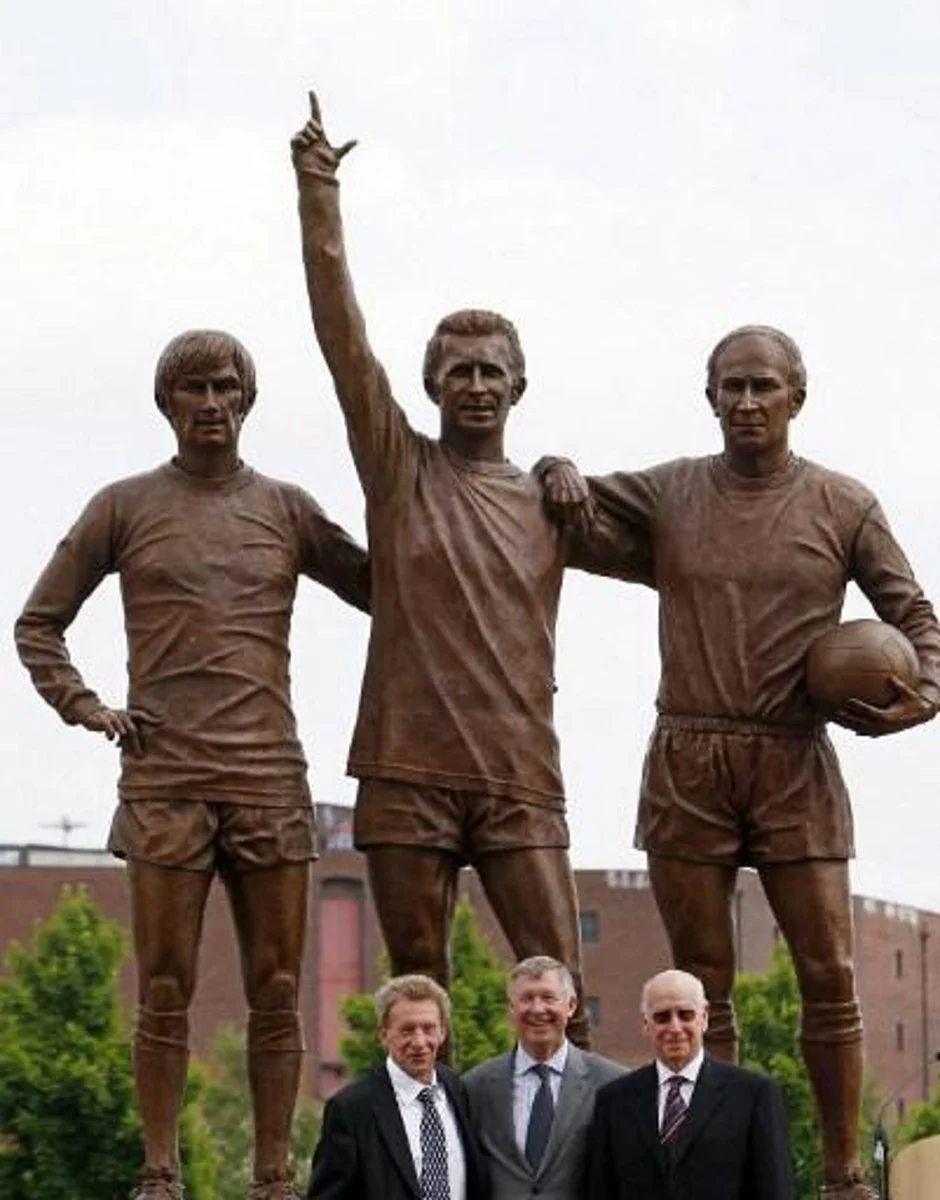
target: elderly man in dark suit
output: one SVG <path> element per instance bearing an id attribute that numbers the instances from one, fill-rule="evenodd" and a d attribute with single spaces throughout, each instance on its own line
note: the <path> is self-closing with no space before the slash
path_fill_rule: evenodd
<path id="1" fill-rule="evenodd" d="M 622 1067 L 597 1055 L 580 1050 L 566 1039 L 566 1024 L 575 1008 L 575 986 L 566 966 L 552 957 L 536 956 L 521 961 L 510 974 L 508 992 L 510 1018 L 518 1036 L 516 1049 L 472 1070 L 464 1078 L 474 1123 L 489 1170 L 493 1200 L 520 1200 L 537 1194 L 541 1200 L 584 1200 L 584 1143 L 597 1088 L 624 1073 Z"/>
<path id="2" fill-rule="evenodd" d="M 643 1027 L 656 1061 L 599 1090 L 587 1144 L 588 1200 L 793 1200 L 794 1190 L 789 1154 L 787 1121 L 779 1090 L 771 1079 L 711 1058 L 703 1051 L 703 1036 L 708 1024 L 708 1009 L 701 980 L 684 972 L 671 969 L 650 979 L 642 989 Z"/>
<path id="3" fill-rule="evenodd" d="M 446 992 L 431 979 L 417 974 L 393 978 L 377 991 L 375 999 L 380 1041 L 389 1054 L 385 1063 L 363 1078 L 348 1085 L 327 1103 L 320 1139 L 314 1157 L 308 1200 L 488 1200 L 483 1163 L 471 1128 L 464 1090 L 459 1080 L 444 1067 L 436 1065 L 436 1056 L 447 1035 L 451 1007 Z"/>

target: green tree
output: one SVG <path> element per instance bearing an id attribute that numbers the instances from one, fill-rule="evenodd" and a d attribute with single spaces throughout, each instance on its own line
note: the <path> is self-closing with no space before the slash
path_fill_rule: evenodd
<path id="1" fill-rule="evenodd" d="M 822 1170 L 822 1154 L 813 1094 L 799 1048 L 800 997 L 795 972 L 790 956 L 783 942 L 777 942 L 770 970 L 764 975 L 740 975 L 735 984 L 734 997 L 741 1033 L 741 1065 L 772 1075 L 782 1090 L 790 1122 L 790 1140 L 799 1200 L 814 1198 Z"/>
<path id="2" fill-rule="evenodd" d="M 228 1026 L 222 1026 L 214 1038 L 208 1059 L 203 1066 L 205 1081 L 201 1098 L 201 1109 L 214 1152 L 219 1162 L 212 1200 L 242 1200 L 249 1190 L 251 1179 L 253 1131 L 247 1066 L 245 1033 Z M 297 1106 L 292 1132 L 292 1161 L 296 1184 L 303 1194 L 307 1186 L 311 1157 L 319 1135 L 321 1110 L 312 1100 L 301 1096 Z"/>
<path id="3" fill-rule="evenodd" d="M 119 995 L 118 972 L 126 951 L 121 928 L 103 917 L 83 890 L 65 889 L 55 912 L 38 926 L 28 947 L 12 943 L 5 957 L 6 974 L 0 981 L 0 1194 L 7 1200 L 92 1200 L 123 1195 L 134 1185 L 143 1156 L 140 1124 L 134 1103 L 129 1034 Z M 199 1080 L 194 1080 L 183 1124 L 186 1179 L 192 1200 L 212 1200 L 213 1164 L 193 1107 Z"/>
<path id="4" fill-rule="evenodd" d="M 794 965 L 783 941 L 775 946 L 770 970 L 764 975 L 740 975 L 735 983 L 734 996 L 741 1036 L 741 1065 L 773 1076 L 782 1090 L 790 1124 L 790 1138 L 798 1200 L 816 1200 L 818 1182 L 822 1177 L 822 1150 L 814 1098 L 799 1047 L 800 997 Z M 859 1142 L 869 1169 L 877 1095 L 867 1083 L 863 1095 Z"/>
<path id="5" fill-rule="evenodd" d="M 894 1143 L 896 1149 L 922 1139 L 940 1134 L 940 1089 L 927 1101 L 913 1105 L 902 1122 L 897 1126 Z"/>
<path id="6" fill-rule="evenodd" d="M 510 1048 L 513 1043 L 513 1034 L 506 1015 L 506 976 L 504 967 L 481 930 L 475 913 L 468 901 L 461 901 L 456 908 L 452 925 L 450 946 L 453 1055 L 455 1069 L 462 1072 Z M 371 995 L 357 994 L 345 998 L 340 1010 L 348 1031 L 340 1040 L 340 1055 L 352 1078 L 357 1078 L 385 1059 L 378 1041 L 376 1019 Z M 389 973 L 386 959 L 379 971 L 384 978 Z"/>

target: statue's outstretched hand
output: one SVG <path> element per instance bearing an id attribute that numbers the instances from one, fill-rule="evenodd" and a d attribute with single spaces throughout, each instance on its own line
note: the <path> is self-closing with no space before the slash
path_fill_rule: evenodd
<path id="1" fill-rule="evenodd" d="M 595 505 L 586 481 L 574 463 L 567 459 L 550 457 L 544 457 L 532 468 L 542 487 L 544 505 L 550 517 L 563 528 L 587 533 L 593 525 L 596 516 Z"/>
<path id="2" fill-rule="evenodd" d="M 136 756 L 142 755 L 145 750 L 145 736 L 146 726 L 160 725 L 161 719 L 143 709 L 115 710 L 103 706 L 89 713 L 80 723 L 89 731 L 102 733 L 111 741 L 117 740 L 121 748 Z"/>
<path id="3" fill-rule="evenodd" d="M 325 135 L 318 101 L 315 92 L 309 91 L 310 116 L 305 125 L 291 140 L 291 152 L 295 170 L 299 173 L 314 175 L 329 182 L 334 181 L 337 169 L 341 161 L 358 142 L 351 140 L 336 148 L 331 145 Z"/>
<path id="4" fill-rule="evenodd" d="M 897 676 L 890 679 L 897 691 L 897 697 L 886 707 L 877 707 L 856 699 L 848 700 L 843 708 L 832 717 L 835 722 L 864 737 L 878 737 L 892 734 L 931 720 L 937 713 L 939 707 Z"/>

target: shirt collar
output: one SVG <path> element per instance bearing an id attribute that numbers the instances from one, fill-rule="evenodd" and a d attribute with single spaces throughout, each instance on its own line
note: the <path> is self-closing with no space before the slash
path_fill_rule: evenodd
<path id="1" fill-rule="evenodd" d="M 540 1060 L 535 1060 L 523 1047 L 520 1042 L 516 1048 L 514 1059 L 514 1075 L 517 1077 L 522 1075 L 538 1064 Z M 564 1039 L 560 1048 L 548 1059 L 544 1061 L 554 1073 L 563 1074 L 567 1061 L 569 1046 L 568 1039 Z"/>
<path id="2" fill-rule="evenodd" d="M 436 1069 L 429 1084 L 416 1079 L 403 1070 L 389 1055 L 386 1060 L 386 1066 L 392 1086 L 397 1098 L 404 1103 L 416 1102 L 419 1094 L 425 1087 L 436 1087 L 438 1083 Z"/>
<path id="3" fill-rule="evenodd" d="M 677 1072 L 666 1066 L 657 1058 L 656 1063 L 658 1082 L 660 1087 L 671 1080 L 675 1075 L 679 1074 L 691 1084 L 695 1084 L 704 1060 L 704 1049 L 701 1050 L 683 1067 Z"/>

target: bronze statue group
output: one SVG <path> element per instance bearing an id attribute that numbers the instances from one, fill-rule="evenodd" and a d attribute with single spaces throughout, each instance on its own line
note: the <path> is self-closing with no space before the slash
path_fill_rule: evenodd
<path id="1" fill-rule="evenodd" d="M 247 350 L 230 334 L 196 330 L 173 339 L 158 361 L 154 396 L 177 441 L 172 461 L 99 491 L 56 549 L 17 621 L 17 648 L 39 692 L 64 719 L 119 742 L 122 773 L 109 847 L 127 862 L 140 993 L 133 1061 L 146 1150 L 138 1200 L 180 1198 L 177 1127 L 188 1061 L 188 1019 L 205 898 L 216 872 L 226 886 L 237 932 L 248 1008 L 248 1067 L 255 1124 L 253 1200 L 290 1198 L 289 1135 L 304 1048 L 298 1006 L 311 860 L 317 856 L 313 812 L 291 704 L 288 642 L 297 578 L 304 574 L 371 615 L 371 635 L 348 771 L 359 780 L 354 825 L 395 977 L 375 997 L 387 1064 L 329 1101 L 308 1195 L 315 1200 L 661 1198 L 779 1200 L 792 1195 L 784 1112 L 774 1084 L 736 1068 L 731 901 L 738 869 L 755 867 L 795 962 L 802 998 L 801 1046 L 819 1109 L 827 1197 L 852 1200 L 873 1196 L 860 1167 L 856 1140 L 862 1081 L 862 1024 L 855 986 L 848 862 L 854 851 L 850 804 L 824 721 L 808 698 L 802 667 L 811 642 L 838 623 L 848 581 L 856 581 L 881 619 L 901 629 L 917 652 L 921 679 L 881 709 L 852 700 L 836 718 L 861 736 L 887 735 L 933 718 L 940 700 L 940 628 L 874 496 L 863 484 L 794 455 L 788 433 L 808 394 L 799 347 L 779 329 L 748 325 L 722 338 L 707 360 L 706 396 L 722 433 L 719 453 L 585 480 L 567 459 L 544 458 L 531 473 L 505 456 L 505 422 L 526 389 L 524 353 L 512 322 L 488 310 L 461 310 L 440 321 L 424 353 L 423 382 L 441 420 L 437 439 L 413 430 L 371 348 L 345 259 L 337 170 L 353 143 L 331 147 L 313 95 L 310 118 L 292 142 L 307 287 L 316 338 L 332 376 L 366 503 L 366 553 L 301 488 L 262 476 L 240 458 L 240 430 L 256 398 L 255 370 Z M 555 620 L 567 566 L 656 589 L 662 669 L 656 721 L 642 772 L 637 830 L 675 967 L 650 980 L 638 1002 L 655 1061 L 632 1074 L 590 1053 L 581 974 L 578 914 L 553 713 Z M 460 867 L 472 864 L 518 960 L 507 989 L 517 1048 L 459 1081 L 446 1070 L 448 938 Z M 108 573 L 119 575 L 128 648 L 129 693 L 124 708 L 106 706 L 70 661 L 64 635 L 85 600 Z"/>

